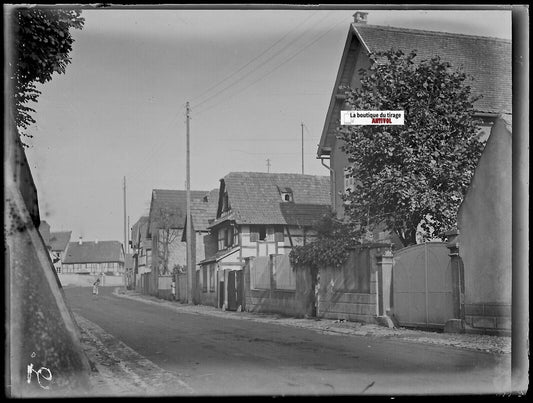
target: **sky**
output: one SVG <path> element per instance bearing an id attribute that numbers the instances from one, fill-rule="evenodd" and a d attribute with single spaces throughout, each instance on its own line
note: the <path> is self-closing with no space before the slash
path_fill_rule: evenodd
<path id="1" fill-rule="evenodd" d="M 42 93 L 34 107 L 36 124 L 28 131 L 34 135 L 26 152 L 38 192 L 41 218 L 49 223 L 52 231 L 72 231 L 72 240 L 124 240 L 124 213 L 123 182 L 126 177 L 126 208 L 130 228 L 141 216 L 148 214 L 152 189 L 186 189 L 186 102 L 190 102 L 190 158 L 191 190 L 210 190 L 218 187 L 220 179 L 230 172 L 238 171 L 302 173 L 302 122 L 303 124 L 304 174 L 330 175 L 315 156 L 352 16 L 355 11 L 368 11 L 368 24 L 460 33 L 511 39 L 511 12 L 507 10 L 412 10 L 362 9 L 343 5 L 344 9 L 296 8 L 286 9 L 172 9 L 168 8 L 83 10 L 84 29 L 71 31 L 75 41 L 66 73 L 39 87 Z"/>

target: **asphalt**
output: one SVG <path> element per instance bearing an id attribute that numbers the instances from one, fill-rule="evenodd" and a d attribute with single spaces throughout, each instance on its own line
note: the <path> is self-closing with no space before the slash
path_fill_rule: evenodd
<path id="1" fill-rule="evenodd" d="M 184 304 L 156 298 L 120 288 L 114 288 L 113 296 L 129 299 L 175 311 L 213 317 L 252 321 L 306 329 L 325 334 L 341 334 L 347 336 L 368 337 L 369 341 L 378 338 L 384 338 L 425 345 L 449 346 L 454 348 L 479 351 L 499 355 L 511 355 L 511 338 L 505 336 L 441 333 L 401 328 L 389 328 L 378 325 L 323 319 L 284 317 L 280 315 L 225 311 L 209 306 Z M 97 325 L 74 312 L 77 321 L 80 328 L 82 346 L 92 366 L 91 381 L 93 388 L 92 396 L 102 396 L 171 395 L 176 393 L 175 385 L 179 385 L 181 391 L 179 394 L 184 396 L 192 394 L 192 388 L 172 373 L 154 364 L 106 332 Z M 165 391 L 165 385 L 174 385 L 172 390 Z M 143 380 L 150 379 L 150 383 Z"/>
<path id="2" fill-rule="evenodd" d="M 133 299 L 150 304 L 156 304 L 178 310 L 204 315 L 269 323 L 273 323 L 283 326 L 290 326 L 304 328 L 318 332 L 359 336 L 393 338 L 416 343 L 452 346 L 452 347 L 501 354 L 511 354 L 511 337 L 475 334 L 447 333 L 409 329 L 403 327 L 389 328 L 379 325 L 328 319 L 300 318 L 286 317 L 275 314 L 265 314 L 245 312 L 223 311 L 215 307 L 202 305 L 191 305 L 161 299 L 133 291 L 116 288 L 113 294 L 119 297 Z"/>

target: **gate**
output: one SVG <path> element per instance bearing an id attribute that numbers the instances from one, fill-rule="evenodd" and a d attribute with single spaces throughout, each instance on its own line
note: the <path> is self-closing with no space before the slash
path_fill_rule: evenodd
<path id="1" fill-rule="evenodd" d="M 238 307 L 243 305 L 243 270 L 235 271 L 232 270 L 228 272 L 227 296 L 228 302 L 227 310 L 232 311 L 237 311 Z"/>
<path id="2" fill-rule="evenodd" d="M 451 261 L 446 244 L 438 242 L 428 242 L 428 243 L 411 246 L 400 250 L 394 253 L 393 277 L 392 284 L 393 293 L 392 304 L 394 314 L 401 326 L 408 326 L 430 328 L 442 328 L 448 319 L 454 318 L 454 300 Z"/>

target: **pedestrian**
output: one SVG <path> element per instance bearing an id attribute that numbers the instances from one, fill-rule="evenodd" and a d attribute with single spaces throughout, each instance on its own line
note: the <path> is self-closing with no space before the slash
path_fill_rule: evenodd
<path id="1" fill-rule="evenodd" d="M 175 279 L 173 279 L 171 285 L 171 297 L 174 302 L 176 299 L 176 286 Z"/>
<path id="2" fill-rule="evenodd" d="M 98 278 L 93 284 L 93 295 L 98 295 L 98 287 L 100 283 L 100 279 Z"/>

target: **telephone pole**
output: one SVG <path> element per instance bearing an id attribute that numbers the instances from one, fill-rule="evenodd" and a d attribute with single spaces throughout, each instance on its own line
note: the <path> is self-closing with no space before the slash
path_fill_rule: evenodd
<path id="1" fill-rule="evenodd" d="M 191 239 L 192 235 L 191 233 L 192 229 L 191 222 L 191 207 L 190 184 L 190 122 L 190 114 L 189 101 L 186 104 L 186 186 L 187 206 L 186 229 L 187 259 L 187 300 L 188 304 L 193 304 L 193 277 L 194 273 L 192 265 L 192 252 Z"/>
<path id="2" fill-rule="evenodd" d="M 301 122 L 301 147 L 302 162 L 301 160 L 302 168 L 302 176 L 304 173 L 304 124 L 305 123 Z"/>
<path id="3" fill-rule="evenodd" d="M 124 218 L 124 253 L 128 252 L 127 251 L 127 223 L 126 219 L 127 215 L 126 208 L 126 178 L 124 175 L 123 182 L 123 190 Z"/>

